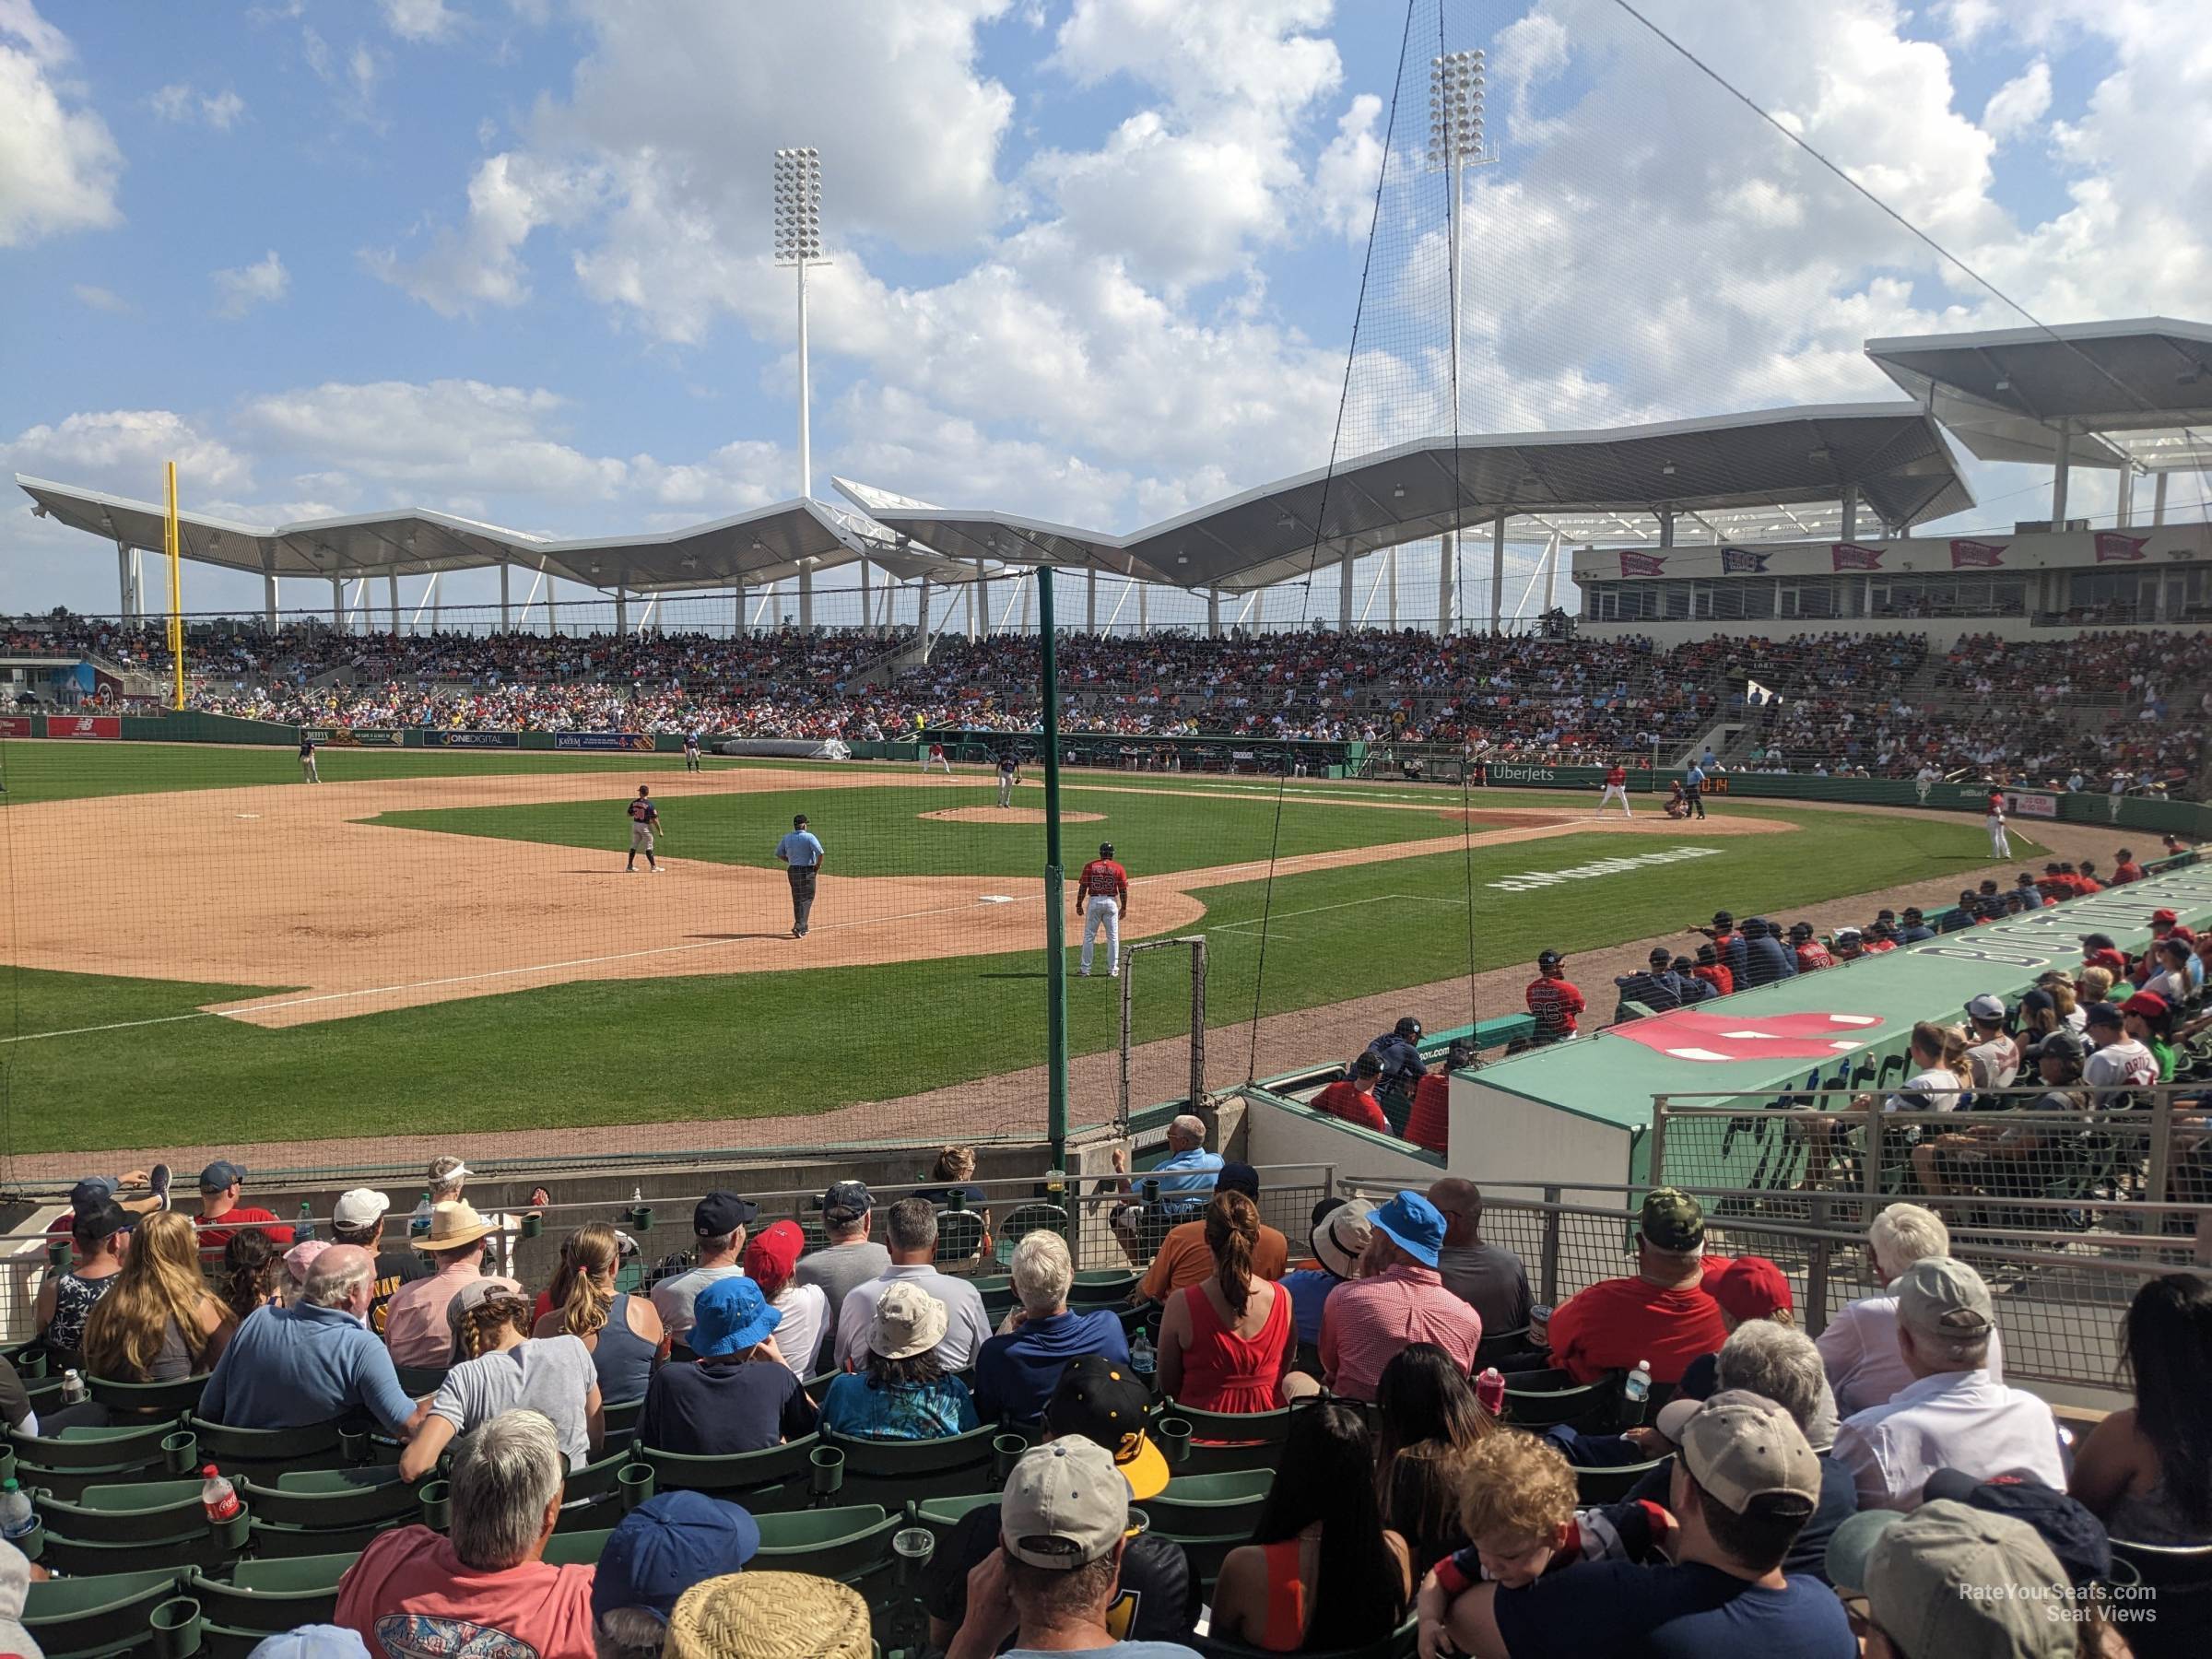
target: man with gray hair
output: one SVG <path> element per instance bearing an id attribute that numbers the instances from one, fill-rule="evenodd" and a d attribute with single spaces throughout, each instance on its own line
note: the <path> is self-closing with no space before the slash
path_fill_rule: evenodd
<path id="1" fill-rule="evenodd" d="M 1201 1117 L 1187 1113 L 1173 1118 L 1165 1135 L 1169 1154 L 1136 1181 L 1154 1186 L 1154 1198 L 1114 1207 L 1109 1224 L 1133 1264 L 1141 1265 L 1148 1260 L 1170 1228 L 1204 1213 L 1224 1163 L 1220 1154 L 1205 1150 L 1206 1124 Z M 1116 1146 L 1112 1156 L 1120 1192 L 1139 1192 L 1130 1179 L 1127 1148 Z"/>
<path id="2" fill-rule="evenodd" d="M 1073 1280 L 1072 1259 L 1065 1241 L 1055 1232 L 1039 1230 L 1024 1236 L 1015 1249 L 1010 1265 L 1012 1285 L 1020 1306 L 1008 1319 L 1006 1331 L 985 1341 L 976 1360 L 975 1394 L 978 1415 L 986 1421 L 1039 1419 L 1069 1360 L 1093 1354 L 1121 1364 L 1128 1361 L 1127 1341 L 1119 1315 L 1108 1308 L 1075 1313 L 1066 1305 Z"/>
<path id="3" fill-rule="evenodd" d="M 1950 1254 L 1948 1228 L 1936 1213 L 1919 1205 L 1897 1203 L 1888 1206 L 1869 1225 L 1867 1253 L 1870 1269 L 1886 1292 L 1853 1301 L 1832 1316 L 1816 1343 L 1841 1413 L 1846 1416 L 1884 1403 L 1914 1380 L 1902 1360 L 1897 1338 L 1898 1297 L 1887 1290 L 1916 1261 Z M 2002 1344 L 1997 1333 L 1992 1330 L 1987 1366 L 1994 1380 L 2003 1382 Z"/>
<path id="4" fill-rule="evenodd" d="M 581 1659 L 594 1653 L 593 1566 L 551 1566 L 542 1559 L 560 1511 L 567 1464 L 551 1421 L 531 1410 L 512 1410 L 491 1418 L 461 1444 L 451 1477 L 450 1532 L 444 1536 L 419 1524 L 379 1534 L 340 1581 L 334 1622 L 359 1633 L 372 1654 L 399 1659 L 428 1653 L 536 1654 L 542 1659 Z"/>
<path id="5" fill-rule="evenodd" d="M 934 1266 L 937 1238 L 936 1212 L 926 1199 L 907 1198 L 891 1205 L 887 1214 L 887 1244 L 892 1265 L 879 1277 L 852 1288 L 839 1311 L 834 1358 L 839 1368 L 865 1370 L 877 1305 L 889 1284 L 909 1280 L 947 1306 L 951 1319 L 936 1351 L 942 1369 L 948 1374 L 967 1370 L 992 1333 L 980 1293 L 972 1283 L 944 1275 Z"/>
<path id="6" fill-rule="evenodd" d="M 1858 1412 L 1844 1422 L 1836 1439 L 1835 1455 L 1853 1469 L 1861 1509 L 1912 1510 L 1920 1504 L 1927 1477 L 1938 1469 L 1956 1468 L 1980 1481 L 2020 1476 L 2063 1491 L 2066 1484 L 2053 1414 L 2040 1397 L 1996 1382 L 1987 1369 L 1987 1355 L 1995 1328 L 1992 1296 L 1972 1266 L 1947 1256 L 1914 1262 L 1898 1279 L 1897 1333 L 1900 1354 L 1913 1381 L 1888 1402 Z"/>
<path id="7" fill-rule="evenodd" d="M 358 1244 L 335 1244 L 320 1253 L 310 1269 L 297 1306 L 264 1306 L 246 1320 L 223 1351 L 203 1394 L 198 1414 L 212 1422 L 250 1429 L 284 1429 L 328 1422 L 357 1410 L 367 1411 L 387 1431 L 407 1440 L 428 1412 L 403 1392 L 388 1350 L 364 1324 L 374 1292 L 376 1257 Z"/>

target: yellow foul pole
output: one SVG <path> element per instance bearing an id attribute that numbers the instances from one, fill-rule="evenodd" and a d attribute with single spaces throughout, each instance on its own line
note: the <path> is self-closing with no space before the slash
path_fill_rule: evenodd
<path id="1" fill-rule="evenodd" d="M 169 570 L 169 616 L 166 640 L 172 658 L 172 709 L 182 712 L 185 703 L 184 628 L 182 610 L 181 545 L 175 462 L 166 463 L 166 510 L 164 546 Z"/>

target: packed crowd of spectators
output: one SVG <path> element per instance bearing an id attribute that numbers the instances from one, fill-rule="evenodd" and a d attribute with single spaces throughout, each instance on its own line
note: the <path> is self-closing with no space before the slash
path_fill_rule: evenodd
<path id="1" fill-rule="evenodd" d="M 2117 771 L 2128 791 L 2178 790 L 2195 780 L 2212 698 L 2212 636 L 2146 629 L 2025 642 L 1972 635 L 1940 654 L 1923 637 L 1841 633 L 1784 641 L 1724 634 L 1662 651 L 1647 641 L 1311 630 L 1212 639 L 1186 632 L 1063 637 L 1058 652 L 1065 729 L 1123 738 L 1206 736 L 1457 746 L 1480 759 L 1569 765 L 1625 756 L 1670 763 L 1727 719 L 1745 726 L 1724 763 L 1754 771 L 1900 778 L 1921 774 L 2105 790 Z M 251 629 L 200 628 L 189 650 L 192 707 L 286 724 L 581 731 L 877 741 L 935 728 L 1027 734 L 1038 724 L 1039 642 L 1028 634 L 939 638 L 925 663 L 861 676 L 866 666 L 912 642 L 912 630 L 782 630 L 735 638 L 694 633 L 358 635 L 311 624 L 288 626 L 275 641 Z M 168 666 L 160 635 L 62 614 L 0 624 L 7 648 L 74 651 L 157 674 Z"/>
<path id="2" fill-rule="evenodd" d="M 1797 1659 L 2113 1659 L 2129 1652 L 2114 1543 L 2212 1546 L 2212 1282 L 2193 1272 L 2144 1279 L 2119 1335 L 2136 1398 L 2073 1444 L 2041 1397 L 2005 1382 L 2000 1300 L 1930 1208 L 1893 1203 L 1867 1229 L 1876 1292 L 1838 1311 L 1816 1342 L 1798 1328 L 1789 1276 L 1765 1256 L 1727 1253 L 1697 1197 L 1662 1186 L 1641 1198 L 1630 1270 L 1542 1307 L 1520 1255 L 1483 1234 L 1483 1194 L 1460 1177 L 1371 1202 L 1324 1197 L 1290 1237 L 1261 1221 L 1260 1174 L 1208 1147 L 1202 1119 L 1174 1123 L 1164 1159 L 1112 1182 L 1112 1231 L 1141 1275 L 1126 1307 L 1071 1306 L 1075 1263 L 1057 1230 L 1025 1232 L 1010 1251 L 1012 1309 L 994 1321 L 972 1274 L 997 1256 L 971 1148 L 947 1147 L 917 1193 L 882 1207 L 864 1182 L 841 1179 L 820 1195 L 821 1241 L 724 1190 L 694 1206 L 695 1249 L 629 1291 L 636 1248 L 605 1221 L 571 1232 L 549 1284 L 534 1288 L 496 1258 L 504 1230 L 469 1203 L 463 1160 L 437 1159 L 426 1228 L 387 1234 L 388 1195 L 361 1187 L 336 1200 L 329 1238 L 305 1236 L 243 1199 L 246 1171 L 221 1160 L 201 1173 L 196 1218 L 171 1206 L 166 1168 L 83 1182 L 70 1196 L 71 1288 L 39 1308 L 48 1352 L 112 1382 L 205 1379 L 196 1415 L 211 1425 L 281 1431 L 364 1414 L 399 1443 L 398 1480 L 446 1479 L 446 1525 L 394 1524 L 375 1534 L 339 1583 L 334 1625 L 295 1631 L 271 1656 L 526 1651 L 547 1659 L 865 1659 L 884 1639 L 860 1593 L 826 1576 L 755 1568 L 762 1529 L 741 1501 L 682 1489 L 620 1510 L 594 1565 L 548 1563 L 569 1477 L 601 1453 L 613 1407 L 633 1411 L 638 1444 L 700 1458 L 763 1451 L 813 1435 L 919 1443 L 1014 1425 L 1031 1441 L 994 1493 L 943 1529 L 916 1585 L 931 1653 L 1195 1659 L 1199 1639 L 1282 1653 L 1363 1650 L 1413 1620 L 1422 1654 L 1768 1653 Z M 1234 1444 L 1236 1418 L 1291 1407 L 1265 1501 L 1207 1583 L 1191 1546 L 1136 1513 L 1173 1496 L 1165 1418 L 1194 1413 L 1211 1441 Z M 38 1418 L 9 1408 L 18 1449 L 112 1419 L 92 1404 Z M 1539 1430 L 1514 1426 L 1529 1402 L 1588 1387 L 1610 1404 Z M 0 1637 L 36 1652 L 8 1623 L 35 1569 L 0 1542 Z M 946 1216 L 982 1224 L 947 1255 Z M 23 1396 L 4 1361 L 0 1398 Z"/>

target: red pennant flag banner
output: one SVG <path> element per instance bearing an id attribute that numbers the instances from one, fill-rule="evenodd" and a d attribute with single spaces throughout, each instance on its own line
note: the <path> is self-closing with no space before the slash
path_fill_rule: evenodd
<path id="1" fill-rule="evenodd" d="M 1620 573 L 1623 577 L 1637 576 L 1657 576 L 1664 573 L 1665 560 L 1664 556 L 1644 552 L 1622 551 L 1619 555 Z"/>
<path id="2" fill-rule="evenodd" d="M 2147 537 L 2133 537 L 2114 532 L 2099 532 L 2094 538 L 2096 562 L 2131 562 L 2144 559 Z"/>
<path id="3" fill-rule="evenodd" d="M 2006 544 L 1993 544 L 1969 539 L 1953 539 L 1949 545 L 1952 569 L 1974 567 L 1994 568 L 2000 567 Z"/>
<path id="4" fill-rule="evenodd" d="M 1831 544 L 1832 569 L 1836 571 L 1857 570 L 1880 570 L 1884 549 L 1844 543 Z"/>

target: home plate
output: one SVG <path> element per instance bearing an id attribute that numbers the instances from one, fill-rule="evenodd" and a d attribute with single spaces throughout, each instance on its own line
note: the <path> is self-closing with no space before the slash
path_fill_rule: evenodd
<path id="1" fill-rule="evenodd" d="M 979 897 L 978 902 L 984 904 L 1002 904 L 1014 902 L 1015 899 L 1011 896 L 1000 895 L 984 895 Z"/>

